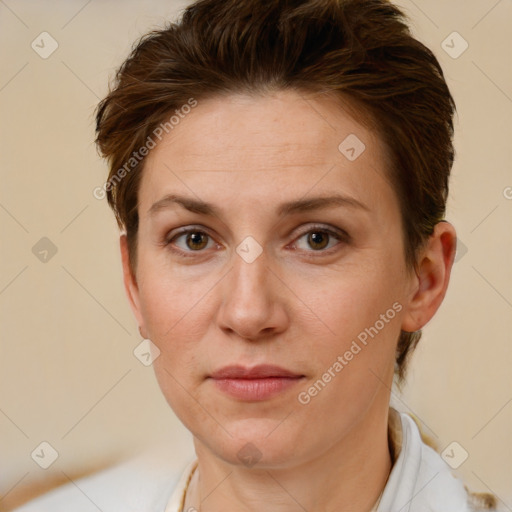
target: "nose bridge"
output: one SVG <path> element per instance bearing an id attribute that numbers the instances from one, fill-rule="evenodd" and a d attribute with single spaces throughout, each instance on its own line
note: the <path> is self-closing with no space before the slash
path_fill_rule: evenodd
<path id="1" fill-rule="evenodd" d="M 275 296 L 271 289 L 273 280 L 268 268 L 269 264 L 269 258 L 263 247 L 252 236 L 247 236 L 236 246 L 232 256 L 231 270 L 224 284 L 223 297 L 219 320 L 222 327 L 230 329 L 247 338 L 256 338 L 261 331 L 269 327 L 276 327 L 277 318 L 272 317 L 276 311 Z"/>
<path id="2" fill-rule="evenodd" d="M 239 300 L 245 303 L 246 301 L 253 302 L 268 294 L 269 290 L 267 290 L 268 256 L 263 246 L 253 237 L 249 235 L 244 238 L 235 248 L 233 256 L 232 279 L 232 294 L 237 296 Z"/>

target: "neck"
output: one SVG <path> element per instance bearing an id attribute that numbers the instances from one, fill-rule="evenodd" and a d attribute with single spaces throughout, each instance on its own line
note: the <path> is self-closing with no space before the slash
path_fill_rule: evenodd
<path id="1" fill-rule="evenodd" d="M 296 512 L 300 510 L 322 510 L 328 512 L 347 510 L 354 512 L 369 512 L 377 501 L 385 485 L 392 466 L 388 442 L 388 412 L 386 403 L 386 411 L 369 409 L 367 415 L 342 439 L 316 458 L 295 466 L 266 470 L 232 465 L 219 458 L 198 440 L 194 438 L 198 463 L 197 469 L 190 483 L 183 511 L 216 512 L 231 510 L 250 512 L 269 510 L 277 512 Z"/>

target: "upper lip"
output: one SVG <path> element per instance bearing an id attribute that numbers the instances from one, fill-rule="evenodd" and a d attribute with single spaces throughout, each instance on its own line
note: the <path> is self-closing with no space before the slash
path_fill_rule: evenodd
<path id="1" fill-rule="evenodd" d="M 263 364 L 249 368 L 239 365 L 234 365 L 226 366 L 212 373 L 209 377 L 216 379 L 250 379 L 276 377 L 301 377 L 302 375 L 288 370 L 275 365 Z"/>

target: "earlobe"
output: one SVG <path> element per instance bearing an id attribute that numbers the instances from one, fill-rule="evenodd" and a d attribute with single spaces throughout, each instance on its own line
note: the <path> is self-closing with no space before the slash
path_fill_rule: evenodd
<path id="1" fill-rule="evenodd" d="M 120 248 L 123 272 L 123 278 L 125 290 L 130 306 L 139 325 L 139 329 L 143 328 L 144 324 L 141 313 L 139 295 L 139 291 L 136 277 L 131 269 L 129 252 L 127 238 L 125 234 L 120 235 Z"/>
<path id="2" fill-rule="evenodd" d="M 440 306 L 445 296 L 449 282 L 451 270 L 455 256 L 456 242 L 456 233 L 454 227 L 448 222 L 442 221 L 437 224 L 424 249 L 418 262 L 415 284 L 403 316 L 402 331 L 413 332 L 421 329 L 434 315 Z"/>

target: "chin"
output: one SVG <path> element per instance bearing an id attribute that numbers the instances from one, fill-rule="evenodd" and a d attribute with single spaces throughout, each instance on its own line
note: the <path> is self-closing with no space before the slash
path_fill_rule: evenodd
<path id="1" fill-rule="evenodd" d="M 222 443 L 215 443 L 215 440 L 209 440 L 209 444 L 214 445 L 218 456 L 227 462 L 238 466 L 243 465 L 249 468 L 252 467 L 260 469 L 282 467 L 288 466 L 297 453 L 299 435 L 295 436 L 288 430 L 284 428 L 280 431 L 282 419 L 277 420 L 265 418 L 259 419 L 251 418 L 225 424 L 226 429 L 232 437 L 225 436 Z"/>

